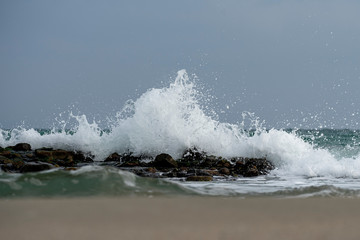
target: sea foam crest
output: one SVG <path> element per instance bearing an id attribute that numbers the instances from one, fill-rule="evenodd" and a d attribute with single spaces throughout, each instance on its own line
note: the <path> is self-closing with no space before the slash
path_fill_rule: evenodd
<path id="1" fill-rule="evenodd" d="M 141 154 L 154 155 L 165 151 L 177 157 L 186 148 L 194 146 L 214 154 L 219 153 L 227 155 L 233 154 L 231 146 L 233 142 L 239 142 L 238 140 L 241 136 L 234 130 L 237 126 L 219 122 L 206 115 L 200 105 L 198 99 L 199 93 L 195 88 L 194 83 L 189 78 L 185 70 L 181 70 L 173 83 L 168 87 L 160 89 L 150 89 L 133 103 L 134 113 L 130 117 L 118 120 L 116 125 L 112 129 L 111 134 L 104 137 L 104 141 L 113 147 L 110 151 L 125 151 L 127 148 L 137 154 Z M 120 143 L 114 146 L 113 143 Z"/>
<path id="2" fill-rule="evenodd" d="M 335 158 L 328 150 L 316 148 L 311 144 L 304 141 L 294 133 L 290 133 L 280 130 L 273 129 L 268 131 L 258 127 L 254 136 L 250 136 L 240 123 L 239 125 L 219 122 L 206 114 L 200 100 L 201 92 L 197 90 L 195 82 L 191 80 L 185 70 L 180 70 L 175 80 L 167 87 L 150 89 L 134 101 L 128 101 L 121 112 L 117 113 L 117 119 L 108 127 L 108 131 L 102 131 L 95 122 L 90 123 L 85 115 L 77 116 L 70 115 L 78 122 L 71 132 L 63 130 L 59 131 L 54 129 L 50 133 L 42 135 L 34 129 L 17 128 L 10 131 L 1 130 L 0 145 L 5 146 L 13 145 L 19 142 L 29 142 L 33 148 L 49 147 L 90 152 L 95 155 L 96 159 L 101 161 L 114 152 L 122 153 L 130 151 L 138 155 L 142 154 L 152 156 L 164 152 L 171 154 L 175 158 L 180 157 L 184 149 L 191 147 L 196 147 L 210 154 L 226 157 L 242 156 L 247 157 L 266 157 L 276 165 L 275 174 L 284 175 L 329 176 L 340 177 L 345 176 L 360 177 L 360 156 L 355 156 L 348 158 Z"/>

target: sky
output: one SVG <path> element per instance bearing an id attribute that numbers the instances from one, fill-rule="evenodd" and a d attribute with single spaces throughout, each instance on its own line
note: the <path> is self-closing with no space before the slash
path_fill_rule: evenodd
<path id="1" fill-rule="evenodd" d="M 307 0 L 273 0 L 237 1 L 233 0 L 179 1 L 103 1 L 77 0 L 51 1 L 5 0 L 0 2 L 0 128 L 13 128 L 22 124 L 28 127 L 48 127 L 60 113 L 72 111 L 100 121 L 118 112 L 128 99 L 135 99 L 148 89 L 167 86 L 178 70 L 185 68 L 190 75 L 195 74 L 201 83 L 216 99 L 211 107 L 218 112 L 220 121 L 235 123 L 241 120 L 242 112 L 247 111 L 253 113 L 269 128 L 297 127 L 302 128 L 358 128 L 360 100 L 359 96 L 360 82 L 360 1 Z"/>

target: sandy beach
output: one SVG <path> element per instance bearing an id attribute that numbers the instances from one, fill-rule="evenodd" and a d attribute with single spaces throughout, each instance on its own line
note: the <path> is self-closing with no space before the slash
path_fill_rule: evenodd
<path id="1" fill-rule="evenodd" d="M 360 239 L 360 229 L 358 225 L 360 218 L 359 199 L 322 198 L 312 199 L 272 199 L 266 198 L 252 199 L 185 197 L 171 198 L 157 197 L 153 198 L 129 197 L 119 198 L 78 198 L 56 199 L 22 199 L 0 200 L 0 230 L 2 239 L 37 239 L 149 239 Z"/>

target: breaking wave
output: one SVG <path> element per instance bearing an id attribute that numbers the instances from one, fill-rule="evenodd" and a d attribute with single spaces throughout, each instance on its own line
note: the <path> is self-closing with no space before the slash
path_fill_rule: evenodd
<path id="1" fill-rule="evenodd" d="M 26 129 L 21 127 L 9 130 L 0 130 L 0 146 L 5 147 L 21 142 L 26 142 L 31 144 L 33 148 L 48 147 L 72 150 L 79 150 L 93 154 L 96 160 L 101 161 L 114 152 L 122 153 L 130 151 L 136 155 L 154 156 L 163 152 L 169 153 L 175 158 L 180 157 L 184 149 L 194 146 L 210 154 L 226 157 L 240 156 L 245 157 L 265 157 L 274 163 L 276 167 L 272 174 L 283 176 L 289 175 L 345 177 L 358 178 L 360 174 L 359 138 L 352 139 L 353 144 L 349 147 L 345 146 L 340 149 L 333 149 L 335 142 L 325 147 L 314 144 L 314 141 L 308 141 L 305 136 L 295 131 L 289 131 L 273 129 L 267 130 L 263 129 L 255 117 L 249 114 L 252 123 L 250 128 L 245 129 L 243 116 L 239 116 L 239 124 L 233 124 L 220 122 L 209 113 L 209 108 L 203 100 L 203 94 L 196 85 L 196 81 L 190 79 L 185 70 L 181 70 L 174 81 L 168 86 L 161 88 L 151 88 L 135 100 L 129 100 L 109 124 L 106 129 L 101 129 L 96 122 L 89 122 L 85 115 L 75 116 L 71 114 L 71 118 L 76 120 L 76 125 L 69 130 L 67 122 L 62 122 L 62 128 L 43 131 L 32 129 Z"/>

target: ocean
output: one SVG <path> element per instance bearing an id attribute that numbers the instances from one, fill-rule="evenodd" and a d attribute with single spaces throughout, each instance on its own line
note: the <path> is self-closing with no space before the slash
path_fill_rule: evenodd
<path id="1" fill-rule="evenodd" d="M 56 120 L 56 127 L 41 129 L 19 127 L 12 129 L 0 129 L 0 146 L 4 148 L 22 142 L 29 143 L 33 149 L 45 147 L 81 151 L 92 155 L 97 162 L 75 170 L 65 171 L 58 169 L 34 173 L 7 173 L 0 170 L 0 198 L 21 197 L 66 197 L 89 196 L 180 196 L 184 195 L 238 197 L 242 198 L 255 197 L 303 198 L 310 197 L 344 197 L 357 198 L 360 193 L 360 130 L 344 129 L 266 129 L 254 114 L 244 113 L 236 124 L 220 122 L 216 114 L 207 103 L 208 97 L 195 81 L 189 78 L 185 70 L 180 70 L 175 80 L 166 87 L 149 89 L 136 100 L 129 100 L 115 116 L 109 117 L 106 127 L 100 127 L 97 122 L 91 121 L 84 115 L 75 115 L 70 113 L 66 119 Z M 143 178 L 116 168 L 97 165 L 113 152 L 121 153 L 130 152 L 136 155 L 155 156 L 161 153 L 168 153 L 176 160 L 184 150 L 195 147 L 209 154 L 229 158 L 233 157 L 266 158 L 274 164 L 275 168 L 268 175 L 249 178 L 241 177 L 217 178 L 210 182 L 187 182 L 182 179 L 165 179 Z"/>

